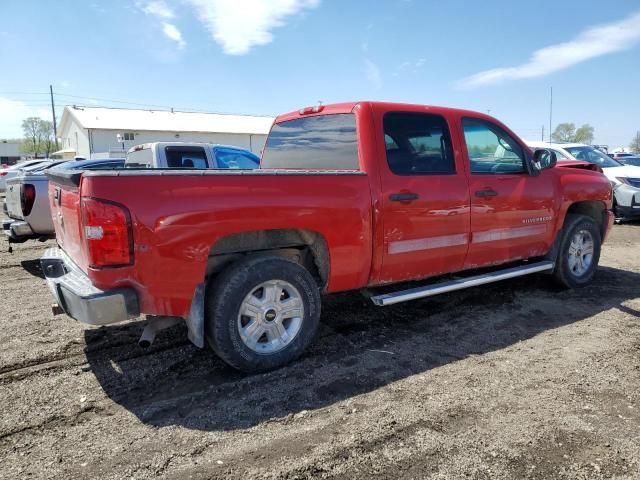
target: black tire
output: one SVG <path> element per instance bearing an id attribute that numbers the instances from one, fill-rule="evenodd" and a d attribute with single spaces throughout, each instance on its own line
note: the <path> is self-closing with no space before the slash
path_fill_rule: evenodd
<path id="1" fill-rule="evenodd" d="M 206 304 L 206 319 L 205 330 L 208 343 L 221 359 L 234 368 L 249 373 L 268 371 L 285 365 L 300 356 L 313 341 L 318 329 L 321 309 L 321 300 L 318 284 L 307 270 L 298 264 L 280 257 L 268 256 L 247 259 L 231 266 L 216 278 L 207 295 Z M 279 351 L 271 353 L 258 353 L 247 346 L 241 337 L 238 326 L 240 310 L 246 297 L 259 286 L 268 281 L 284 281 L 296 288 L 304 306 L 304 314 L 298 331 L 290 342 Z"/>
<path id="2" fill-rule="evenodd" d="M 601 249 L 601 236 L 599 228 L 593 219 L 587 216 L 574 214 L 569 214 L 566 218 L 564 226 L 562 230 L 562 237 L 559 248 L 554 271 L 554 276 L 559 285 L 565 288 L 576 288 L 581 287 L 589 283 L 593 278 L 599 261 Z M 584 271 L 577 274 L 570 266 L 570 249 L 572 240 L 580 231 L 585 231 L 589 233 L 593 242 L 593 252 L 590 264 Z"/>

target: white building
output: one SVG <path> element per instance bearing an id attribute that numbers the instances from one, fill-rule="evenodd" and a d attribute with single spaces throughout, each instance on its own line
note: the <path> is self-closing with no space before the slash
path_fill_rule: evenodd
<path id="1" fill-rule="evenodd" d="M 21 158 L 20 148 L 21 144 L 19 141 L 4 140 L 0 140 L 0 164 L 5 164 L 12 165 L 19 161 Z"/>
<path id="2" fill-rule="evenodd" d="M 57 131 L 61 149 L 55 154 L 63 158 L 72 158 L 76 156 L 87 158 L 112 158 L 123 157 L 127 150 L 135 145 L 149 142 L 164 141 L 207 142 L 237 146 L 260 154 L 274 118 L 263 116 L 235 115 L 113 108 L 74 106 L 65 106 Z"/>

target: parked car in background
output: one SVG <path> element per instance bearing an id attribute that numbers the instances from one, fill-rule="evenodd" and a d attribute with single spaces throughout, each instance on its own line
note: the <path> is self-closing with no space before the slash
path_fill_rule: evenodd
<path id="1" fill-rule="evenodd" d="M 626 152 L 612 152 L 614 153 L 609 153 L 609 156 L 615 160 L 619 161 L 623 163 L 623 159 L 627 157 L 631 157 L 635 156 L 635 154 Z"/>
<path id="2" fill-rule="evenodd" d="M 620 158 L 620 163 L 627 165 L 637 166 L 640 167 L 640 155 L 631 155 Z"/>
<path id="3" fill-rule="evenodd" d="M 48 172 L 58 247 L 46 251 L 40 263 L 57 304 L 70 316 L 87 324 L 106 325 L 144 314 L 161 317 L 150 320 L 139 343 L 149 345 L 155 332 L 173 320 L 186 322 L 190 341 L 202 348 L 206 341 L 227 364 L 247 372 L 274 369 L 299 356 L 315 337 L 320 317 L 321 294 L 387 285 L 387 292 L 368 292 L 375 305 L 383 306 L 537 272 L 549 272 L 565 287 L 579 287 L 592 280 L 599 258 L 600 246 L 613 222 L 611 185 L 599 171 L 577 167 L 555 168 L 555 153 L 543 148 L 532 153 L 514 133 L 493 117 L 480 113 L 449 108 L 376 102 L 361 102 L 309 107 L 277 117 L 266 142 L 259 169 L 247 171 L 121 170 L 117 172 Z M 483 267 L 495 269 L 410 289 L 389 285 Z"/>
<path id="4" fill-rule="evenodd" d="M 134 146 L 128 151 L 125 162 L 125 168 L 166 168 L 197 169 L 254 169 L 259 167 L 260 160 L 258 156 L 247 150 L 236 147 L 215 144 L 176 142 L 155 142 Z"/>
<path id="5" fill-rule="evenodd" d="M 640 217 L 640 167 L 632 165 L 624 165 L 591 146 L 582 144 L 563 143 L 527 142 L 531 148 L 547 148 L 555 152 L 560 163 L 564 160 L 578 160 L 598 165 L 612 184 L 614 192 L 614 212 L 617 219 Z"/>
<path id="6" fill-rule="evenodd" d="M 48 161 L 47 159 L 40 159 L 36 160 L 31 160 L 16 164 L 15 165 L 0 169 L 0 193 L 5 192 L 6 188 L 6 181 L 11 178 L 12 178 L 21 173 L 21 171 L 25 170 Z"/>
<path id="7" fill-rule="evenodd" d="M 57 170 L 64 169 L 73 171 L 123 168 L 125 159 L 110 159 L 106 160 L 92 160 L 70 161 L 66 160 L 47 162 L 41 164 L 8 181 L 5 202 L 5 211 L 9 218 L 2 222 L 3 230 L 11 243 L 21 243 L 30 239 L 50 238 L 55 234 L 48 195 L 48 177 L 44 174 L 49 170 Z"/>

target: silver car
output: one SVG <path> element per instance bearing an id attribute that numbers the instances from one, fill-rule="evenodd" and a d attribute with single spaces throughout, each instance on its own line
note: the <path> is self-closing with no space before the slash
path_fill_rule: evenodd
<path id="1" fill-rule="evenodd" d="M 47 162 L 8 181 L 5 203 L 5 211 L 9 218 L 1 222 L 4 233 L 8 236 L 10 243 L 21 243 L 30 239 L 37 239 L 54 237 L 54 228 L 49 201 L 48 188 L 48 178 L 45 170 L 56 168 L 62 168 L 74 170 L 87 170 L 123 168 L 125 159 L 107 159 L 105 160 L 62 161 Z"/>
<path id="2" fill-rule="evenodd" d="M 36 159 L 38 160 L 33 160 L 22 162 L 4 169 L 0 170 L 0 193 L 6 192 L 6 181 L 20 174 L 26 169 L 32 168 L 42 164 L 48 161 L 45 159 Z"/>

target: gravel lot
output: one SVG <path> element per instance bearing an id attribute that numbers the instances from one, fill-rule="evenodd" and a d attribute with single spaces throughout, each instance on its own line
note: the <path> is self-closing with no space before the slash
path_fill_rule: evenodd
<path id="1" fill-rule="evenodd" d="M 314 347 L 297 363 L 269 374 L 246 376 L 233 371 L 208 352 L 192 347 L 182 326 L 163 332 L 149 350 L 141 350 L 136 342 L 142 328 L 140 322 L 89 330 L 65 316 L 51 317 L 51 298 L 36 261 L 50 242 L 16 245 L 12 254 L 0 243 L 0 479 L 44 478 L 176 478 L 507 478 L 640 478 L 640 224 L 617 225 L 604 249 L 600 269 L 592 286 L 578 291 L 559 291 L 550 286 L 546 276 L 530 277 L 382 309 L 373 306 L 356 293 L 326 298 L 321 333 Z"/>

